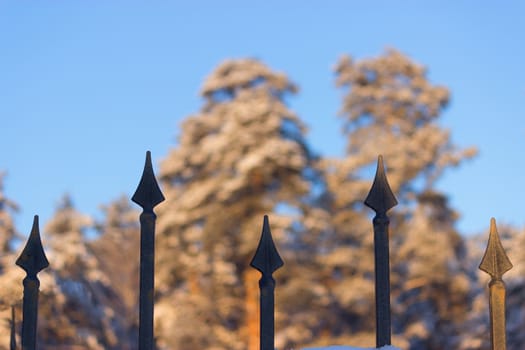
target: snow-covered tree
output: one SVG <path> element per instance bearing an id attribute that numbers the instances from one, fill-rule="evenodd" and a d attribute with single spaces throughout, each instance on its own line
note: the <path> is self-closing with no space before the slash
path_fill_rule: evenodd
<path id="1" fill-rule="evenodd" d="M 20 300 L 22 288 L 22 281 L 24 274 L 22 270 L 13 264 L 16 259 L 11 242 L 15 238 L 17 231 L 14 224 L 13 214 L 17 212 L 19 208 L 15 201 L 7 197 L 4 191 L 4 180 L 6 173 L 0 171 L 0 283 L 2 287 L 0 290 L 0 350 L 8 350 L 10 331 L 9 332 L 11 312 L 11 306 L 20 306 Z"/>
<path id="2" fill-rule="evenodd" d="M 93 224 L 91 218 L 78 212 L 74 207 L 70 197 L 66 195 L 62 199 L 54 215 L 45 227 L 43 237 L 44 245 L 48 245 L 46 253 L 51 266 L 41 274 L 49 281 L 41 284 L 41 293 L 39 305 L 39 317 L 38 340 L 40 349 L 64 349 L 76 346 L 92 350 L 107 349 L 127 349 L 126 344 L 119 344 L 123 329 L 118 315 L 113 309 L 121 302 L 111 287 L 111 281 L 101 268 L 85 236 L 85 230 Z"/>
<path id="3" fill-rule="evenodd" d="M 388 50 L 382 56 L 357 61 L 346 55 L 336 64 L 336 82 L 343 92 L 341 114 L 347 146 L 342 158 L 322 158 L 314 156 L 306 143 L 306 129 L 299 117 L 286 106 L 286 98 L 298 90 L 288 78 L 255 59 L 225 60 L 206 78 L 201 91 L 203 107 L 182 123 L 177 144 L 161 162 L 159 175 L 166 200 L 157 207 L 155 332 L 158 350 L 254 350 L 259 348 L 259 273 L 249 266 L 260 236 L 264 213 L 269 215 L 273 237 L 286 264 L 276 274 L 276 347 L 282 349 L 343 344 L 368 348 L 374 345 L 374 261 L 372 212 L 362 204 L 372 184 L 378 154 L 384 155 L 389 182 L 400 204 L 390 211 L 390 236 L 393 344 L 405 350 L 489 350 L 487 276 L 477 270 L 488 237 L 463 238 L 454 227 L 459 214 L 448 204 L 447 196 L 434 186 L 446 169 L 460 165 L 477 152 L 473 148 L 461 149 L 453 144 L 449 133 L 438 121 L 449 100 L 448 88 L 430 83 L 426 69 L 396 50 Z M 67 195 L 44 230 L 43 240 L 51 267 L 38 274 L 41 281 L 39 329 L 39 349 L 135 350 L 137 346 L 139 239 L 138 212 L 124 196 L 104 207 L 104 219 L 98 223 L 77 211 Z M 11 252 L 16 230 L 11 217 L 18 206 L 5 197 L 0 174 L 0 339 L 0 350 L 8 349 L 8 321 L 11 305 L 15 305 L 20 320 L 23 271 L 13 264 L 18 254 Z M 523 229 L 502 225 L 499 233 L 515 268 L 504 276 L 508 289 L 508 348 L 520 348 L 525 341 L 523 333 L 525 314 L 523 293 L 525 264 L 522 252 L 525 245 Z M 97 228 L 99 235 L 86 239 L 87 228 Z"/>
<path id="4" fill-rule="evenodd" d="M 4 178 L 6 173 L 0 171 L 0 254 L 5 254 L 11 251 L 10 243 L 16 235 L 16 230 L 14 225 L 14 221 L 12 215 L 18 211 L 18 206 L 15 202 L 8 198 L 6 196 L 4 192 Z"/>
<path id="5" fill-rule="evenodd" d="M 436 121 L 449 100 L 449 92 L 445 87 L 433 85 L 426 77 L 426 69 L 394 49 L 378 57 L 356 61 L 346 55 L 336 65 L 337 85 L 344 89 L 343 105 L 341 110 L 347 142 L 346 155 L 343 159 L 325 159 L 324 166 L 328 187 L 326 207 L 331 214 L 333 226 L 333 248 L 323 256 L 327 269 L 327 275 L 332 279 L 335 302 L 344 320 L 339 332 L 347 334 L 363 332 L 374 329 L 374 321 L 369 312 L 374 309 L 373 288 L 373 238 L 370 211 L 362 205 L 372 182 L 377 156 L 382 153 L 386 162 L 389 184 L 401 204 L 391 212 L 391 240 L 393 316 L 393 331 L 409 343 L 410 349 L 438 349 L 454 347 L 459 335 L 454 333 L 454 322 L 460 322 L 468 307 L 467 299 L 469 286 L 463 263 L 464 249 L 462 240 L 454 228 L 457 214 L 449 208 L 445 197 L 434 188 L 434 183 L 447 168 L 458 165 L 475 154 L 475 148 L 461 150 L 452 144 L 448 130 L 443 129 Z M 373 333 L 368 344 L 373 344 Z"/>
<path id="6" fill-rule="evenodd" d="M 521 348 L 525 343 L 525 335 L 523 331 L 525 324 L 525 255 L 523 254 L 525 247 L 525 228 L 512 227 L 504 225 L 498 228 L 501 234 L 505 249 L 514 267 L 503 276 L 506 285 L 507 293 L 507 349 Z M 486 306 L 487 304 L 487 276 L 484 276 L 480 279 Z M 483 321 L 487 321 L 487 313 L 484 313 Z M 484 235 L 485 241 L 488 235 Z"/>
<path id="7" fill-rule="evenodd" d="M 258 349 L 258 273 L 249 266 L 259 238 L 263 215 L 270 214 L 272 231 L 288 265 L 293 265 L 285 247 L 297 244 L 298 239 L 290 228 L 299 218 L 304 199 L 310 189 L 310 177 L 315 174 L 311 168 L 313 157 L 304 140 L 305 127 L 299 119 L 285 104 L 285 97 L 298 89 L 284 74 L 275 73 L 257 59 L 226 60 L 206 80 L 201 91 L 205 103 L 200 112 L 187 118 L 182 125 L 177 148 L 173 149 L 162 163 L 160 171 L 166 202 L 159 206 L 158 234 L 158 291 L 160 298 L 157 309 L 159 332 L 159 346 L 163 349 L 173 348 L 184 349 Z"/>
<path id="8" fill-rule="evenodd" d="M 115 292 L 122 303 L 112 306 L 113 310 L 117 312 L 125 325 L 130 345 L 136 343 L 136 338 L 138 327 L 139 274 L 139 254 L 140 250 L 139 213 L 137 209 L 132 207 L 130 200 L 126 196 L 122 196 L 103 208 L 104 214 L 104 220 L 96 225 L 100 235 L 91 244 L 99 266 L 102 272 L 108 277 Z M 124 343 L 127 339 L 120 339 L 120 344 Z"/>
<path id="9" fill-rule="evenodd" d="M 75 209 L 70 195 L 64 195 L 61 199 L 56 211 L 51 219 L 46 225 L 44 230 L 47 241 L 51 248 L 47 253 L 53 262 L 53 267 L 62 277 L 81 277 L 87 271 L 91 272 L 96 267 L 95 260 L 92 259 L 86 243 L 85 231 L 93 225 L 93 221 L 89 216 L 82 214 Z"/>
<path id="10" fill-rule="evenodd" d="M 380 57 L 355 61 L 349 56 L 343 57 L 336 66 L 337 85 L 345 90 L 341 112 L 345 122 L 344 130 L 348 140 L 345 159 L 342 168 L 343 177 L 352 176 L 355 180 L 359 180 L 362 193 L 366 193 L 368 185 L 364 180 L 369 178 L 370 165 L 374 164 L 378 154 L 382 154 L 389 164 L 388 174 L 391 187 L 401 203 L 415 199 L 414 195 L 432 186 L 442 173 L 449 167 L 458 165 L 465 159 L 472 157 L 477 151 L 473 148 L 462 150 L 453 145 L 450 139 L 450 132 L 438 124 L 437 120 L 449 102 L 449 90 L 445 87 L 432 84 L 427 78 L 427 69 L 396 50 L 389 50 Z"/>

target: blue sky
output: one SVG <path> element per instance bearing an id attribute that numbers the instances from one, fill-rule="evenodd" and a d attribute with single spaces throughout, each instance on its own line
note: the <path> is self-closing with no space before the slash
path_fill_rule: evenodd
<path id="1" fill-rule="evenodd" d="M 428 67 L 431 81 L 451 88 L 452 101 L 439 123 L 450 129 L 454 142 L 460 146 L 476 145 L 481 151 L 476 159 L 446 173 L 437 186 L 450 195 L 452 206 L 462 214 L 457 227 L 464 233 L 487 231 L 491 215 L 499 221 L 520 225 L 525 224 L 525 212 L 522 207 L 525 137 L 525 84 L 524 61 L 525 5 L 517 1 L 482 5 L 478 2 L 437 1 L 433 2 L 353 1 L 266 1 L 262 2 L 218 1 L 0 1 L 0 168 L 9 172 L 4 185 L 6 194 L 20 204 L 22 211 L 16 217 L 17 226 L 23 234 L 29 233 L 32 215 L 39 214 L 44 224 L 50 217 L 62 193 L 70 192 L 78 209 L 93 216 L 100 216 L 99 206 L 123 194 L 132 195 L 139 180 L 146 150 L 152 150 L 154 162 L 159 162 L 176 143 L 179 124 L 184 117 L 199 110 L 201 103 L 198 93 L 203 80 L 224 58 L 257 57 L 276 70 L 286 72 L 301 88 L 299 95 L 289 100 L 290 105 L 311 128 L 308 137 L 312 147 L 323 155 L 342 155 L 344 146 L 337 115 L 342 93 L 334 87 L 333 64 L 345 53 L 360 58 L 376 56 L 393 46 Z"/>

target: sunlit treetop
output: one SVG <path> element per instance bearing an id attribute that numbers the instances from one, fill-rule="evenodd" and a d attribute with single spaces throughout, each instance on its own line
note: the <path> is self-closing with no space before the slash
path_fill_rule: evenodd
<path id="1" fill-rule="evenodd" d="M 237 59 L 235 60 L 227 60 L 220 64 L 206 79 L 201 89 L 201 93 L 205 98 L 214 99 L 220 91 L 224 94 L 231 95 L 240 90 L 252 88 L 261 85 L 279 95 L 286 92 L 296 93 L 298 89 L 291 81 L 289 81 L 285 74 L 275 72 L 271 70 L 263 63 L 255 59 Z"/>

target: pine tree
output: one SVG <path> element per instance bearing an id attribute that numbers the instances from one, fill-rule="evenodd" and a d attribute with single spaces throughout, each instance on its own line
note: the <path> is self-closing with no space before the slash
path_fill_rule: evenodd
<path id="1" fill-rule="evenodd" d="M 17 204 L 5 196 L 4 189 L 4 178 L 6 174 L 4 172 L 0 172 L 0 254 L 5 254 L 12 251 L 11 245 L 11 241 L 15 238 L 16 234 L 16 230 L 14 225 L 14 221 L 12 217 L 14 213 L 18 212 L 19 209 Z"/>
<path id="2" fill-rule="evenodd" d="M 306 127 L 286 105 L 286 99 L 298 89 L 284 74 L 276 73 L 256 59 L 228 60 L 217 67 L 205 81 L 201 91 L 203 108 L 183 122 L 177 145 L 162 162 L 159 174 L 166 201 L 157 207 L 157 238 L 155 331 L 158 349 L 258 350 L 258 272 L 249 266 L 260 236 L 263 214 L 269 214 L 273 237 L 286 266 L 277 272 L 276 345 L 280 350 L 318 345 L 341 344 L 368 347 L 374 344 L 374 272 L 372 212 L 362 204 L 370 188 L 378 154 L 384 155 L 389 182 L 401 205 L 390 211 L 390 225 L 393 343 L 404 349 L 428 349 L 489 350 L 487 278 L 476 270 L 486 244 L 486 237 L 463 240 L 454 226 L 459 214 L 449 205 L 446 195 L 435 188 L 435 183 L 446 169 L 459 165 L 476 153 L 475 148 L 461 149 L 452 144 L 449 132 L 437 123 L 450 98 L 448 89 L 429 82 L 426 69 L 398 51 L 390 50 L 377 58 L 356 61 L 346 55 L 336 65 L 337 84 L 343 91 L 342 115 L 347 143 L 346 154 L 342 159 L 315 158 L 305 141 Z M 41 281 L 39 329 L 39 347 L 43 349 L 136 349 L 139 233 L 138 213 L 124 196 L 104 207 L 104 221 L 95 225 L 100 235 L 92 240 L 86 239 L 86 229 L 95 226 L 91 218 L 78 212 L 67 195 L 44 230 L 43 240 L 51 266 L 38 275 Z M 6 321 L 14 304 L 20 316 L 23 272 L 13 264 L 17 255 L 11 251 L 16 232 L 12 217 L 18 206 L 5 197 L 0 174 L 0 232 L 1 266 L 0 318 Z M 523 281 L 525 236 L 522 229 L 502 225 L 499 232 L 515 267 L 507 274 L 509 349 L 523 344 Z M 0 322 L 0 349 L 7 349 L 8 322 Z"/>
<path id="3" fill-rule="evenodd" d="M 398 326 L 405 338 L 409 340 L 411 349 L 430 349 L 459 348 L 462 336 L 461 327 L 467 320 L 468 313 L 471 309 L 472 295 L 471 291 L 472 273 L 469 267 L 464 240 L 453 226 L 458 214 L 449 208 L 445 195 L 428 190 L 418 196 L 417 203 L 412 213 L 397 227 L 392 264 L 394 273 L 393 284 Z"/>
<path id="4" fill-rule="evenodd" d="M 305 127 L 295 114 L 285 106 L 285 97 L 298 89 L 285 75 L 273 72 L 261 62 L 253 59 L 224 61 L 206 80 L 201 92 L 205 104 L 200 112 L 187 118 L 182 125 L 178 147 L 172 150 L 162 163 L 160 173 L 167 202 L 159 206 L 157 279 L 159 300 L 156 311 L 160 337 L 159 343 L 160 349 L 258 349 L 258 273 L 249 266 L 259 238 L 263 214 L 270 214 L 272 232 L 288 265 L 293 265 L 292 250 L 285 250 L 300 241 L 289 228 L 300 219 L 303 200 L 310 190 L 310 179 L 313 157 L 304 140 Z M 285 286 L 278 281 L 281 291 Z"/>
<path id="5" fill-rule="evenodd" d="M 374 309 L 373 290 L 373 239 L 370 211 L 361 204 L 370 188 L 377 156 L 382 153 L 386 162 L 389 182 L 400 203 L 391 213 L 391 277 L 393 301 L 394 322 L 393 329 L 412 349 L 433 349 L 454 348 L 459 335 L 454 333 L 453 322 L 460 321 L 468 305 L 468 280 L 463 265 L 464 245 L 453 225 L 458 215 L 449 208 L 445 197 L 434 188 L 434 183 L 447 168 L 458 165 L 475 154 L 475 149 L 460 150 L 451 143 L 449 132 L 437 124 L 437 119 L 448 102 L 449 92 L 445 87 L 432 85 L 426 77 L 426 69 L 396 50 L 390 50 L 380 57 L 357 61 L 345 55 L 336 65 L 337 83 L 345 92 L 341 113 L 344 119 L 344 131 L 348 140 L 345 158 L 325 160 L 324 166 L 328 187 L 326 206 L 331 214 L 333 226 L 333 248 L 323 257 L 327 267 L 327 276 L 332 279 L 335 302 L 345 322 L 340 333 L 353 334 L 363 332 L 361 338 L 368 338 L 368 345 L 373 344 L 373 335 L 365 331 L 375 329 L 369 312 Z"/>
<path id="6" fill-rule="evenodd" d="M 0 171 L 0 283 L 2 287 L 0 290 L 0 350 L 8 349 L 10 330 L 9 331 L 11 312 L 11 306 L 19 307 L 22 288 L 21 282 L 24 276 L 23 271 L 13 264 L 16 259 L 11 242 L 17 235 L 17 231 L 14 224 L 13 214 L 17 213 L 19 208 L 16 202 L 6 196 L 4 189 L 4 180 L 6 173 Z"/>
<path id="7" fill-rule="evenodd" d="M 54 215 L 46 225 L 44 229 L 48 243 L 51 249 L 48 254 L 53 261 L 53 266 L 62 277 L 78 277 L 83 275 L 87 270 L 91 270 L 95 267 L 94 260 L 89 260 L 90 254 L 87 247 L 84 231 L 93 225 L 92 219 L 88 216 L 80 213 L 75 209 L 72 200 L 70 196 L 66 194 L 62 197 Z"/>
<path id="8" fill-rule="evenodd" d="M 51 266 L 41 273 L 45 281 L 41 282 L 41 293 L 39 305 L 39 346 L 43 349 L 66 349 L 76 345 L 92 350 L 105 349 L 127 349 L 118 343 L 123 330 L 118 315 L 111 311 L 110 306 L 118 305 L 119 299 L 110 286 L 111 281 L 102 271 L 85 236 L 85 230 L 93 224 L 91 218 L 78 212 L 74 207 L 70 197 L 66 195 L 62 199 L 54 215 L 44 228 L 43 243 L 48 245 L 46 253 Z"/>
<path id="9" fill-rule="evenodd" d="M 119 341 L 120 349 L 125 349 L 125 343 L 132 348 L 136 348 L 136 336 L 138 332 L 138 312 L 139 288 L 139 255 L 140 249 L 139 212 L 131 206 L 130 200 L 125 196 L 121 197 L 102 208 L 105 214 L 103 222 L 96 224 L 99 235 L 96 240 L 91 243 L 100 270 L 108 277 L 115 292 L 121 302 L 110 306 L 113 311 L 117 312 L 125 328 L 128 339 L 121 337 Z"/>
<path id="10" fill-rule="evenodd" d="M 525 277 L 525 258 L 523 252 L 525 248 L 525 228 L 521 227 L 520 229 L 515 228 L 502 231 L 502 238 L 506 244 L 505 248 L 514 267 L 504 277 L 507 288 L 507 328 L 508 332 L 507 345 L 507 349 L 516 348 L 521 348 L 525 343 L 525 335 L 522 331 L 525 326 Z"/>

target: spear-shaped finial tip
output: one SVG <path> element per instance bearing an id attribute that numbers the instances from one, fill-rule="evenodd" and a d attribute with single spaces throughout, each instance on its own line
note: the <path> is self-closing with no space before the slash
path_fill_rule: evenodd
<path id="1" fill-rule="evenodd" d="M 264 215 L 263 218 L 263 229 L 269 230 L 269 219 L 268 215 Z"/>
<path id="2" fill-rule="evenodd" d="M 505 252 L 498 233 L 495 219 L 491 218 L 489 238 L 486 251 L 479 266 L 479 269 L 489 274 L 494 279 L 500 279 L 504 273 L 510 270 L 513 266 Z"/>
<path id="3" fill-rule="evenodd" d="M 269 276 L 276 270 L 284 265 L 284 263 L 279 254 L 274 244 L 270 229 L 269 220 L 267 215 L 264 216 L 262 234 L 255 254 L 250 264 L 254 268 L 260 271 L 264 276 Z"/>
<path id="4" fill-rule="evenodd" d="M 25 247 L 16 262 L 16 264 L 26 271 L 27 275 L 35 275 L 43 269 L 49 266 L 49 263 L 45 254 L 42 244 L 40 236 L 39 227 L 39 220 L 38 215 L 35 215 L 31 232 Z"/>
<path id="5" fill-rule="evenodd" d="M 132 198 L 132 201 L 138 204 L 144 209 L 149 209 L 151 210 L 157 205 L 165 199 L 156 180 L 153 170 L 151 158 L 151 152 L 147 151 L 146 155 L 146 159 L 144 168 L 140 182 Z"/>
<path id="6" fill-rule="evenodd" d="M 364 203 L 373 210 L 377 213 L 385 213 L 394 206 L 398 203 L 391 189 L 386 176 L 382 155 L 379 155 L 378 159 L 377 168 L 373 184 L 367 197 Z"/>

